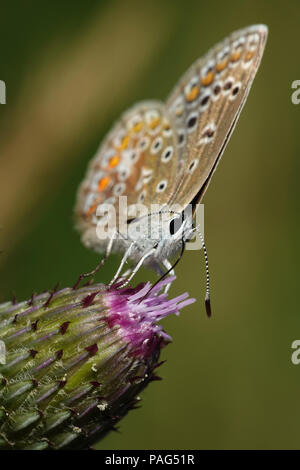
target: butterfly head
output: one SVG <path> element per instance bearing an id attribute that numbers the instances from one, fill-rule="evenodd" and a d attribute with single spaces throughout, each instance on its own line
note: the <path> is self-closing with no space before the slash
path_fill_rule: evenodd
<path id="1" fill-rule="evenodd" d="M 142 217 L 133 219 L 129 221 L 128 230 L 128 237 L 131 242 L 134 242 L 140 253 L 147 252 L 151 248 L 155 250 L 154 257 L 160 260 L 164 259 L 178 251 L 184 242 L 191 238 L 193 231 L 193 227 L 192 214 L 189 214 L 184 211 L 180 212 L 171 210 L 166 210 L 165 208 L 160 211 L 150 213 Z"/>

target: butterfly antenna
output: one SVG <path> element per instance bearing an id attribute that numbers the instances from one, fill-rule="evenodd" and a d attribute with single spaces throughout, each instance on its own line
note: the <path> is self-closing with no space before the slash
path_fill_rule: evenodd
<path id="1" fill-rule="evenodd" d="M 195 229 L 199 235 L 203 250 L 204 254 L 205 261 L 206 279 L 206 290 L 205 301 L 206 313 L 208 317 L 211 317 L 212 311 L 211 312 L 210 292 L 210 278 L 208 262 L 208 258 L 206 246 L 202 234 L 198 228 L 199 227 L 195 227 Z"/>

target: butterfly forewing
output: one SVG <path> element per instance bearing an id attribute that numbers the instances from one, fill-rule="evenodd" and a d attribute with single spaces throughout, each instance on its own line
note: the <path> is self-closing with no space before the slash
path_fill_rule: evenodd
<path id="1" fill-rule="evenodd" d="M 265 45 L 267 30 L 264 25 L 257 25 L 236 32 L 208 52 L 206 56 L 199 60 L 190 68 L 177 85 L 167 101 L 167 107 L 177 131 L 178 151 L 178 178 L 175 191 L 172 195 L 169 203 L 175 202 L 184 206 L 196 199 L 200 199 L 207 187 L 213 172 L 223 151 L 245 101 L 259 65 Z"/>

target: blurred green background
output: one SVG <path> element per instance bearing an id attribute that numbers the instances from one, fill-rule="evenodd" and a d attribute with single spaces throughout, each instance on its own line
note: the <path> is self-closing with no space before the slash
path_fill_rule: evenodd
<path id="1" fill-rule="evenodd" d="M 123 110 L 139 100 L 147 98 L 164 99 L 179 77 L 193 61 L 230 32 L 252 23 L 266 23 L 269 27 L 269 38 L 262 64 L 238 124 L 205 198 L 205 236 L 208 247 L 212 284 L 213 319 L 206 319 L 204 307 L 205 274 L 202 253 L 187 251 L 177 270 L 177 283 L 171 288 L 172 295 L 187 291 L 199 301 L 183 311 L 180 318 L 168 318 L 163 324 L 175 341 L 162 352 L 166 362 L 159 371 L 164 380 L 150 385 L 143 395 L 142 408 L 129 414 L 120 424 L 120 433 L 109 434 L 97 447 L 106 449 L 271 448 L 300 448 L 300 367 L 291 363 L 291 342 L 300 337 L 298 246 L 299 234 L 299 195 L 300 107 L 291 103 L 291 83 L 300 77 L 299 47 L 300 1 L 234 0 L 209 2 L 185 0 L 133 1 L 32 1 L 1 3 L 0 54 L 0 78 L 7 84 L 7 105 L 0 105 L 0 257 L 1 301 L 11 297 L 14 290 L 19 300 L 59 283 L 63 286 L 73 283 L 78 274 L 93 267 L 99 258 L 82 247 L 73 226 L 72 211 L 77 187 L 83 176 L 88 162 L 104 135 Z M 101 280 L 109 280 L 119 261 L 114 256 L 97 277 Z M 136 280 L 142 280 L 150 276 L 144 269 Z"/>

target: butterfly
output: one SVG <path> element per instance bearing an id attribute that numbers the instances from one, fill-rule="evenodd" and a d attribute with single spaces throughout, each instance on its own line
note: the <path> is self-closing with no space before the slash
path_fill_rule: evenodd
<path id="1" fill-rule="evenodd" d="M 194 209 L 205 193 L 230 137 L 246 99 L 261 61 L 269 29 L 264 25 L 253 25 L 231 34 L 194 63 L 178 82 L 165 103 L 157 101 L 140 102 L 124 113 L 108 134 L 90 163 L 85 177 L 79 188 L 75 210 L 77 227 L 84 245 L 99 252 L 119 252 L 124 255 L 115 279 L 117 279 L 128 257 L 135 262 L 135 267 L 128 278 L 128 282 L 143 263 L 160 272 L 174 272 L 169 260 L 195 232 L 193 224 Z M 120 229 L 118 223 L 124 216 L 124 211 L 120 206 L 120 200 L 126 196 L 127 208 L 125 220 Z M 130 215 L 130 211 L 142 206 L 149 211 L 145 216 Z M 118 228 L 113 232 L 98 231 L 108 226 L 110 221 Z M 192 215 L 188 217 L 180 216 L 188 205 L 193 207 Z M 114 209 L 112 214 L 103 214 L 100 210 L 107 207 Z M 128 228 L 134 228 L 139 220 L 139 230 L 133 230 L 128 234 Z M 148 210 L 154 205 L 158 207 L 158 211 Z M 175 204 L 180 210 L 170 210 Z M 152 230 L 149 236 L 150 225 Z"/>

